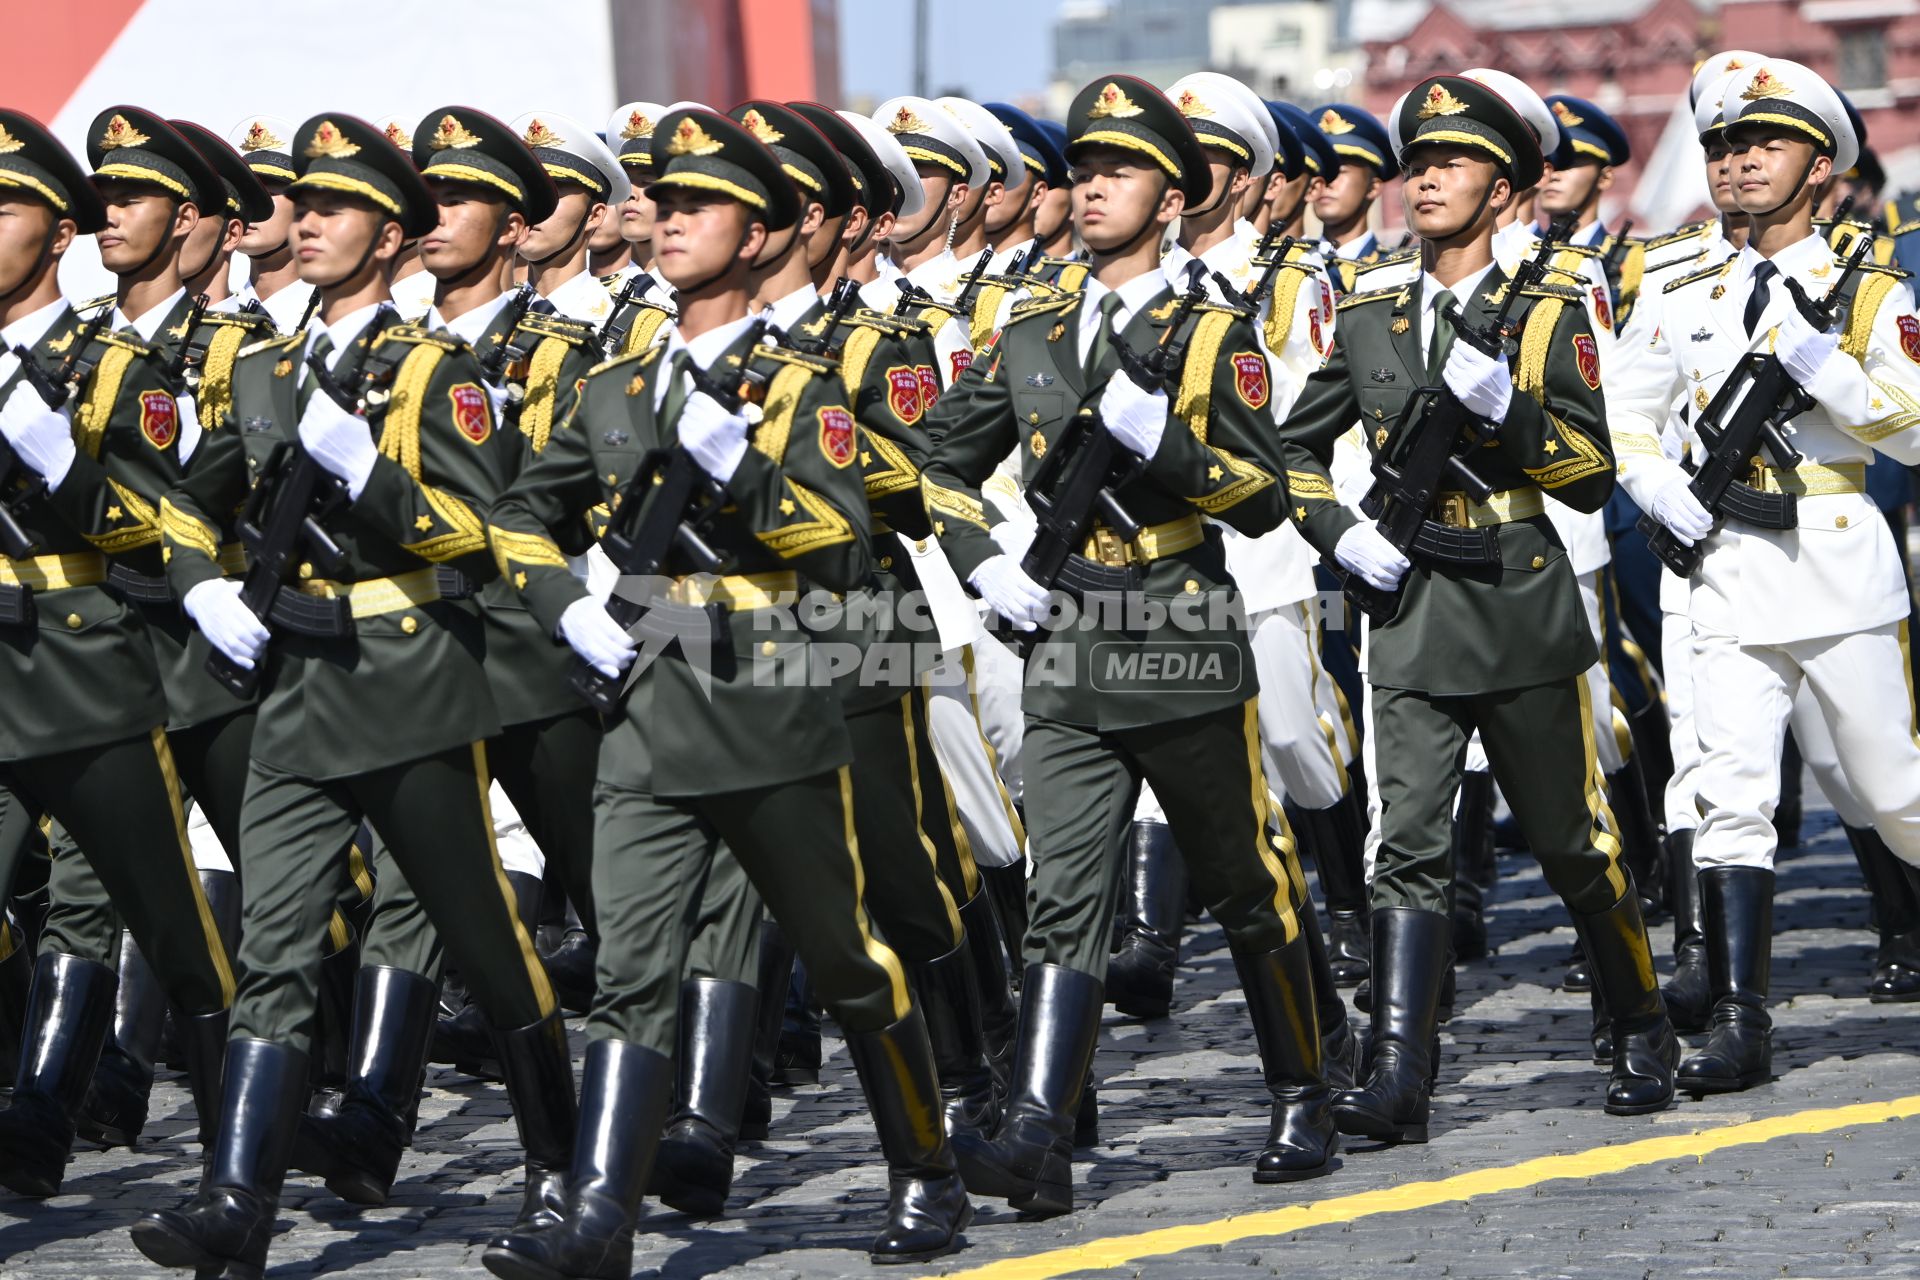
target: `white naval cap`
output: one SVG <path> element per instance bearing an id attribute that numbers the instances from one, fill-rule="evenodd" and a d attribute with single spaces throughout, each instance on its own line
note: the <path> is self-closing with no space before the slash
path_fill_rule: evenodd
<path id="1" fill-rule="evenodd" d="M 911 160 L 934 164 L 950 172 L 956 179 L 977 187 L 991 180 L 990 166 L 984 149 L 971 131 L 962 125 L 959 119 L 931 100 L 915 96 L 899 96 L 884 102 L 871 118 L 895 137 Z"/>
<path id="2" fill-rule="evenodd" d="M 1694 104 L 1694 122 L 1697 135 L 1704 144 L 1709 137 L 1722 131 L 1725 125 L 1723 114 L 1724 99 L 1730 86 L 1741 76 L 1741 70 L 1724 71 L 1698 91 Z"/>
<path id="3" fill-rule="evenodd" d="M 1832 156 L 1835 173 L 1843 173 L 1854 166 L 1859 156 L 1859 140 L 1838 94 L 1821 76 L 1799 62 L 1768 58 L 1750 69 L 1737 70 L 1723 97 L 1723 119 L 1728 130 L 1747 122 L 1786 127 L 1813 142 L 1820 153 Z"/>
<path id="4" fill-rule="evenodd" d="M 958 119 L 980 145 L 987 159 L 991 180 L 1000 180 L 1006 190 L 1016 189 L 1026 182 L 1027 168 L 1017 142 L 1002 122 L 983 106 L 970 100 L 952 96 L 945 96 L 936 100 L 938 106 Z"/>
<path id="5" fill-rule="evenodd" d="M 412 133 L 413 121 L 394 113 L 385 113 L 375 117 L 372 123 L 385 135 L 387 139 L 403 152 L 411 157 L 414 146 Z"/>
<path id="6" fill-rule="evenodd" d="M 1473 68 L 1459 74 L 1477 81 L 1501 95 L 1538 134 L 1542 156 L 1551 156 L 1559 147 L 1560 129 L 1556 116 L 1537 92 L 1523 81 L 1507 72 L 1489 68 Z"/>
<path id="7" fill-rule="evenodd" d="M 290 140 L 294 137 L 296 126 L 292 120 L 277 115 L 257 114 L 249 116 L 237 124 L 228 132 L 227 141 L 239 151 L 244 162 L 262 179 L 291 183 L 297 175 L 293 163 Z"/>
<path id="8" fill-rule="evenodd" d="M 1701 61 L 1695 69 L 1689 92 L 1690 105 L 1698 106 L 1707 89 L 1733 72 L 1753 67 L 1766 60 L 1765 55 L 1747 50 L 1728 50 L 1713 54 Z"/>
<path id="9" fill-rule="evenodd" d="M 644 101 L 633 101 L 618 107 L 609 118 L 603 131 L 608 146 L 616 151 L 619 164 L 631 170 L 638 170 L 645 179 L 653 171 L 652 140 L 656 124 L 669 109 L 662 104 Z"/>
<path id="10" fill-rule="evenodd" d="M 837 113 L 858 132 L 874 152 L 901 192 L 900 206 L 895 212 L 897 217 L 912 218 L 924 209 L 925 193 L 913 161 L 909 156 L 898 138 L 870 117 L 854 112 L 844 110 Z"/>
<path id="11" fill-rule="evenodd" d="M 624 167 L 597 133 L 569 117 L 549 112 L 530 112 L 519 117 L 510 124 L 558 184 L 568 182 L 590 189 L 596 200 L 618 205 L 629 197 L 632 185 Z"/>
<path id="12" fill-rule="evenodd" d="M 1276 122 L 1262 99 L 1240 81 L 1216 72 L 1197 72 L 1182 77 L 1167 88 L 1166 94 L 1195 132 L 1203 147 L 1222 148 L 1247 163 L 1252 178 L 1259 179 L 1272 171 L 1279 140 Z"/>

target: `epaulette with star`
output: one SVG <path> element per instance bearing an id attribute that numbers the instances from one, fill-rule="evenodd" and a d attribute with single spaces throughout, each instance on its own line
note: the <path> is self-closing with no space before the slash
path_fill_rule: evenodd
<path id="1" fill-rule="evenodd" d="M 1359 266 L 1355 273 L 1356 281 L 1373 272 L 1390 267 L 1397 267 L 1419 258 L 1421 251 L 1416 248 L 1390 254 Z"/>
<path id="2" fill-rule="evenodd" d="M 277 349 L 286 349 L 305 342 L 307 335 L 304 331 L 290 334 L 276 334 L 241 349 L 235 358 L 245 358 L 259 352 Z"/>
<path id="3" fill-rule="evenodd" d="M 609 370 L 632 363 L 649 364 L 664 353 L 665 348 L 662 344 L 651 346 L 625 354 L 613 357 L 590 368 L 586 376 L 590 378 Z"/>
<path id="4" fill-rule="evenodd" d="M 841 322 L 846 325 L 872 329 L 892 337 L 903 338 L 917 336 L 922 330 L 920 326 L 907 319 L 893 316 L 870 308 L 858 307 L 846 314 Z"/>
<path id="5" fill-rule="evenodd" d="M 85 314 L 116 303 L 116 294 L 110 293 L 92 298 L 76 305 L 75 309 L 77 313 Z"/>
<path id="6" fill-rule="evenodd" d="M 376 341 L 375 346 L 391 341 L 416 346 L 433 346 L 447 352 L 456 352 L 467 348 L 466 342 L 444 329 L 435 329 L 419 324 L 403 324 L 387 327 Z"/>
<path id="7" fill-rule="evenodd" d="M 151 356 L 157 353 L 155 348 L 130 331 L 119 331 L 102 328 L 92 334 L 92 340 L 106 346 L 124 349 L 141 356 Z"/>
<path id="8" fill-rule="evenodd" d="M 1645 240 L 1646 247 L 1651 250 L 1667 247 L 1685 240 L 1697 238 L 1706 233 L 1712 225 L 1712 220 L 1700 220 L 1682 226 L 1662 235 Z"/>
<path id="9" fill-rule="evenodd" d="M 1520 296 L 1536 298 L 1557 298 L 1565 301 L 1584 302 L 1586 294 L 1583 288 L 1554 282 L 1549 280 L 1544 280 L 1520 289 Z"/>
<path id="10" fill-rule="evenodd" d="M 1671 293 L 1687 285 L 1721 276 L 1728 272 L 1737 258 L 1737 254 L 1730 253 L 1725 260 L 1689 273 L 1667 283 L 1663 288 L 1662 293 Z"/>
<path id="11" fill-rule="evenodd" d="M 1407 292 L 1406 286 L 1395 286 L 1358 293 L 1350 293 L 1336 303 L 1336 311 L 1344 311 L 1354 307 L 1387 299 L 1399 298 Z"/>
<path id="12" fill-rule="evenodd" d="M 222 312 L 206 311 L 200 317 L 200 323 L 217 327 L 229 327 L 243 329 L 250 333 L 277 333 L 277 328 L 271 316 L 263 312 L 255 311 Z"/>
<path id="13" fill-rule="evenodd" d="M 1920 230 L 1920 194 L 1911 193 L 1886 201 L 1886 220 L 1888 233 L 1897 236 L 1905 235 Z"/>
<path id="14" fill-rule="evenodd" d="M 1040 297 L 1026 299 L 1015 304 L 1010 313 L 1008 323 L 1013 323 L 1034 315 L 1063 311 L 1075 303 L 1079 295 L 1072 293 L 1056 293 Z"/>
<path id="15" fill-rule="evenodd" d="M 530 311 L 520 319 L 515 331 L 528 333 L 544 338 L 549 337 L 562 339 L 571 345 L 584 347 L 595 342 L 597 338 L 597 330 L 589 323 L 569 318 L 558 313 L 536 313 Z"/>
<path id="16" fill-rule="evenodd" d="M 831 373 L 837 366 L 837 361 L 827 356 L 803 353 L 788 347 L 763 345 L 755 346 L 750 355 L 752 360 L 769 360 L 779 364 L 804 367 L 815 373 Z"/>
<path id="17" fill-rule="evenodd" d="M 1555 253 L 1571 253 L 1581 257 L 1594 258 L 1604 257 L 1605 250 L 1597 246 L 1560 241 L 1552 243 Z"/>

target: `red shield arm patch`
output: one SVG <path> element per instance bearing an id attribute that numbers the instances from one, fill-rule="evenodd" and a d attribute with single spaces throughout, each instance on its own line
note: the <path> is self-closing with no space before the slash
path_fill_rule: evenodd
<path id="1" fill-rule="evenodd" d="M 1573 337 L 1572 342 L 1575 350 L 1579 372 L 1590 389 L 1599 390 L 1601 383 L 1600 363 L 1597 344 L 1591 334 L 1578 334 Z"/>
<path id="2" fill-rule="evenodd" d="M 817 411 L 820 433 L 820 450 L 835 467 L 844 468 L 852 462 L 856 454 L 854 420 L 849 411 L 839 406 L 828 406 Z"/>
<path id="3" fill-rule="evenodd" d="M 963 349 L 953 352 L 950 357 L 951 373 L 949 384 L 956 382 L 971 366 L 974 359 L 973 351 Z"/>
<path id="4" fill-rule="evenodd" d="M 1902 352 L 1912 361 L 1920 364 L 1920 319 L 1913 315 L 1901 315 L 1896 319 L 1900 335 L 1900 344 Z"/>
<path id="5" fill-rule="evenodd" d="M 938 400 L 942 389 L 936 369 L 930 365 L 916 365 L 915 370 L 920 382 L 920 401 L 922 414 L 930 412 Z"/>
<path id="6" fill-rule="evenodd" d="M 150 390 L 140 393 L 140 428 L 148 443 L 157 449 L 165 450 L 177 440 L 179 425 L 177 403 L 171 393 L 163 390 Z"/>
<path id="7" fill-rule="evenodd" d="M 1611 332 L 1613 328 L 1610 299 L 1607 289 L 1596 284 L 1591 290 L 1593 299 L 1593 310 L 1597 323 Z"/>
<path id="8" fill-rule="evenodd" d="M 461 435 L 472 443 L 479 444 L 487 440 L 492 431 L 491 404 L 486 390 L 471 382 L 456 385 L 449 390 L 454 424 Z"/>
<path id="9" fill-rule="evenodd" d="M 892 366 L 886 370 L 886 378 L 889 408 L 903 424 L 911 426 L 918 422 L 924 413 L 921 376 L 915 368 L 907 366 Z"/>
<path id="10" fill-rule="evenodd" d="M 1270 392 L 1268 369 L 1265 358 L 1258 352 L 1236 352 L 1231 358 L 1231 364 L 1234 371 L 1236 395 L 1249 407 L 1256 410 L 1265 407 L 1269 400 Z"/>

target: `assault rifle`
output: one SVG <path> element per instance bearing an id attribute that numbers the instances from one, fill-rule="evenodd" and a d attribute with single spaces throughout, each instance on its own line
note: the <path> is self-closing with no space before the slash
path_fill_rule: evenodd
<path id="1" fill-rule="evenodd" d="M 725 573 L 730 560 L 706 541 L 707 528 L 724 503 L 726 489 L 709 475 L 682 445 L 649 450 L 618 496 L 600 545 L 621 577 L 655 578 L 668 571 L 669 560 L 677 553 L 698 573 Z M 766 373 L 753 369 L 751 353 L 743 360 L 741 379 L 729 387 L 689 361 L 682 369 L 697 389 L 733 415 L 765 393 Z M 571 688 L 602 716 L 614 713 L 624 688 L 624 677 L 609 677 L 582 660 L 575 663 L 570 675 Z M 606 604 L 609 615 L 629 632 L 646 615 L 649 605 L 614 592 Z M 743 349 L 752 353 L 772 327 L 768 316 L 762 313 L 749 327 Z"/>
<path id="2" fill-rule="evenodd" d="M 797 340 L 792 344 L 795 350 L 812 355 L 837 356 L 837 351 L 833 346 L 833 336 L 859 302 L 859 286 L 849 277 L 842 277 L 836 284 L 827 301 L 827 310 L 817 336 Z"/>
<path id="3" fill-rule="evenodd" d="M 1694 424 L 1706 452 L 1688 486 L 1718 524 L 1729 517 L 1763 529 L 1797 528 L 1797 497 L 1791 493 L 1769 493 L 1742 480 L 1755 472 L 1754 460 L 1763 447 L 1777 468 L 1797 467 L 1803 457 L 1784 434 L 1786 423 L 1815 406 L 1813 397 L 1793 379 L 1775 352 L 1754 350 L 1740 360 Z M 1860 235 L 1835 282 L 1818 303 L 1809 300 L 1797 280 L 1782 276 L 1792 301 L 1811 326 L 1825 333 L 1834 326 L 1848 283 L 1872 248 L 1872 236 Z M 1704 542 L 1689 546 L 1648 514 L 1637 522 L 1655 556 L 1683 578 L 1697 570 L 1704 554 Z"/>
<path id="4" fill-rule="evenodd" d="M 1450 530 L 1427 519 L 1442 488 L 1456 488 L 1482 503 L 1492 496 L 1492 487 L 1472 469 L 1467 459 L 1481 442 L 1480 422 L 1443 383 L 1418 389 L 1406 400 L 1390 443 L 1372 460 L 1373 483 L 1360 506 L 1374 520 L 1383 537 L 1404 555 L 1411 557 L 1417 546 L 1442 558 L 1463 561 L 1483 530 Z M 1469 323 L 1456 302 L 1445 313 L 1456 338 L 1492 357 L 1517 352 L 1517 325 L 1509 316 L 1520 294 L 1543 279 L 1572 224 L 1571 214 L 1558 218 L 1540 238 L 1534 255 L 1517 270 L 1491 323 L 1482 328 Z M 1344 596 L 1377 623 L 1389 622 L 1399 608 L 1400 591 L 1379 591 L 1328 558 L 1327 562 L 1341 581 Z"/>
<path id="5" fill-rule="evenodd" d="M 348 501 L 344 483 L 318 464 L 294 436 L 276 445 L 261 470 L 235 525 L 249 562 L 239 599 L 266 625 L 314 636 L 344 636 L 352 633 L 352 615 L 344 599 L 308 596 L 288 588 L 302 562 L 315 564 L 327 577 L 342 572 L 347 559 L 323 522 Z M 382 332 L 399 319 L 391 307 L 384 303 L 371 322 L 350 374 L 337 380 L 321 358 L 311 354 L 305 363 L 319 390 L 348 413 L 362 414 L 385 405 L 387 391 L 366 373 L 367 358 Z M 264 675 L 266 654 L 249 670 L 215 648 L 206 663 L 208 673 L 238 698 L 251 698 Z"/>
<path id="6" fill-rule="evenodd" d="M 524 358 L 526 353 L 516 345 L 514 339 L 521 322 L 540 298 L 531 283 L 523 283 L 514 292 L 502 308 L 500 320 L 495 322 L 503 326 L 501 339 L 479 361 L 482 376 L 489 383 L 497 387 L 511 365 Z"/>
<path id="7" fill-rule="evenodd" d="M 637 311 L 628 311 L 630 304 L 637 303 L 657 282 L 649 273 L 637 272 L 628 278 L 615 300 L 607 319 L 596 336 L 596 344 L 601 362 L 611 359 L 631 330 Z M 616 324 L 625 312 L 627 322 L 616 329 Z"/>

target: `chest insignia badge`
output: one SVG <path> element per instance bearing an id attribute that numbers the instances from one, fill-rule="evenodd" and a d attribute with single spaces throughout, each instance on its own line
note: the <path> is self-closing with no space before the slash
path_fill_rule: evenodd
<path id="1" fill-rule="evenodd" d="M 603 436 L 603 442 L 610 447 L 618 447 L 626 445 L 630 439 L 629 433 L 623 430 L 615 429 L 606 432 Z"/>
<path id="2" fill-rule="evenodd" d="M 1708 330 L 1703 328 L 1693 332 L 1690 336 L 1690 340 L 1697 343 L 1711 341 L 1713 334 Z"/>
<path id="3" fill-rule="evenodd" d="M 1370 376 L 1373 381 L 1379 383 L 1389 383 L 1395 381 L 1395 375 L 1389 368 L 1382 367 L 1371 370 Z"/>
<path id="4" fill-rule="evenodd" d="M 1055 380 L 1052 376 L 1044 372 L 1037 372 L 1028 376 L 1025 381 L 1028 386 L 1039 388 L 1045 388 L 1052 385 Z"/>
<path id="5" fill-rule="evenodd" d="M 1394 319 L 1390 327 L 1392 333 L 1396 335 L 1408 333 L 1410 326 L 1410 322 L 1405 316 Z"/>
<path id="6" fill-rule="evenodd" d="M 277 378 L 283 378 L 289 376 L 294 368 L 290 359 L 281 359 L 273 366 L 272 375 Z"/>
<path id="7" fill-rule="evenodd" d="M 1049 331 L 1047 335 L 1047 341 L 1051 343 L 1059 341 L 1064 335 L 1066 330 L 1064 323 L 1056 323 Z"/>
<path id="8" fill-rule="evenodd" d="M 1714 300 L 1718 300 L 1725 296 L 1726 290 L 1726 286 L 1722 284 L 1716 284 L 1710 291 L 1710 298 Z"/>

